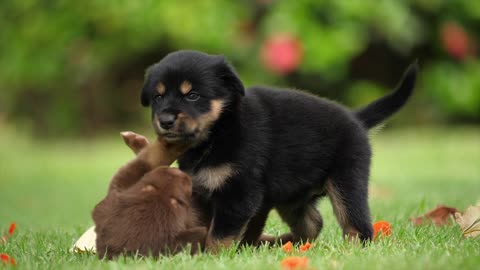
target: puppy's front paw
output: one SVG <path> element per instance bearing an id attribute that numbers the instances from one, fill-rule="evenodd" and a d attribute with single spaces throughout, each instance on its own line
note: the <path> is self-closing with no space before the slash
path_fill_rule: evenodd
<path id="1" fill-rule="evenodd" d="M 210 235 L 209 237 L 207 234 L 206 243 L 206 251 L 211 253 L 212 254 L 218 254 L 223 250 L 224 250 L 228 249 L 234 245 L 234 238 L 230 237 L 222 239 L 212 239 Z"/>
<path id="2" fill-rule="evenodd" d="M 126 131 L 120 133 L 126 145 L 130 148 L 131 148 L 134 153 L 137 154 L 144 148 L 151 143 L 149 141 L 145 136 L 143 136 L 130 131 Z"/>
<path id="3" fill-rule="evenodd" d="M 281 245 L 285 244 L 289 242 L 296 243 L 302 243 L 301 239 L 296 238 L 292 233 L 287 233 L 279 236 L 275 236 L 267 234 L 262 234 L 259 238 L 257 244 L 258 245 L 269 245 L 267 246 Z"/>

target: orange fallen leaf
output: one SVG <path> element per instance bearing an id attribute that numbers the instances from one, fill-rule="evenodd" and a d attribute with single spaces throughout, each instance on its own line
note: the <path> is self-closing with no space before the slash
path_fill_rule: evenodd
<path id="1" fill-rule="evenodd" d="M 9 226 L 8 234 L 11 235 L 13 234 L 16 228 L 16 223 L 11 223 L 10 228 Z"/>
<path id="2" fill-rule="evenodd" d="M 438 205 L 436 208 L 428 212 L 422 216 L 415 217 L 411 218 L 410 219 L 413 224 L 413 225 L 418 226 L 423 224 L 427 222 L 430 222 L 437 226 L 440 226 L 445 225 L 449 223 L 451 219 L 458 210 L 455 208 L 450 207 L 443 205 Z"/>
<path id="3" fill-rule="evenodd" d="M 459 224 L 462 230 L 464 237 L 476 237 L 480 235 L 480 206 L 471 206 L 466 209 L 464 213 L 460 213 L 460 212 L 455 213 L 455 220 L 457 224 Z"/>
<path id="4" fill-rule="evenodd" d="M 300 250 L 301 252 L 305 252 L 309 250 L 312 245 L 308 242 L 304 243 L 306 244 L 300 246 Z"/>
<path id="5" fill-rule="evenodd" d="M 8 234 L 1 237 L 0 239 L 0 243 L 5 244 L 6 244 L 8 239 L 14 232 L 16 228 L 16 223 L 11 223 L 10 228 L 9 226 Z"/>
<path id="6" fill-rule="evenodd" d="M 16 262 L 13 258 L 8 255 L 4 253 L 0 253 L 0 261 L 4 263 L 7 266 L 11 264 L 11 265 L 16 266 Z M 1 240 L 3 244 L 6 244 L 9 237 L 10 236 L 12 235 L 15 230 L 16 226 L 16 223 L 12 223 L 9 228 L 8 233 L 7 235 L 1 237 Z"/>
<path id="7" fill-rule="evenodd" d="M 10 265 L 16 266 L 16 264 L 15 260 L 8 255 L 3 253 L 1 255 L 0 253 L 0 258 L 2 262 L 6 265 L 12 264 Z"/>
<path id="8" fill-rule="evenodd" d="M 308 258 L 306 257 L 298 257 L 292 256 L 294 257 L 289 257 L 285 258 L 281 261 L 281 265 L 282 269 L 289 270 L 296 270 L 307 269 L 308 265 Z"/>
<path id="9" fill-rule="evenodd" d="M 392 228 L 390 223 L 386 221 L 378 221 L 373 224 L 373 228 L 374 232 L 373 237 L 374 241 L 380 234 L 381 237 L 390 236 L 392 232 Z"/>
<path id="10" fill-rule="evenodd" d="M 291 241 L 288 241 L 287 243 L 282 246 L 282 250 L 287 253 L 291 253 L 293 249 L 293 245 Z"/>

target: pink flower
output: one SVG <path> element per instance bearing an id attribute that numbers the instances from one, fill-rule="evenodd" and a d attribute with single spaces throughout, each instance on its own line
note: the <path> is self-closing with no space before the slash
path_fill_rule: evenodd
<path id="1" fill-rule="evenodd" d="M 293 35 L 288 33 L 281 34 L 276 34 L 266 39 L 261 48 L 261 59 L 266 68 L 271 71 L 278 74 L 287 74 L 297 69 L 301 63 L 303 56 L 303 50 L 301 42 Z"/>
<path id="2" fill-rule="evenodd" d="M 458 24 L 454 22 L 447 22 L 442 26 L 441 33 L 441 37 L 444 49 L 452 56 L 458 59 L 462 59 L 466 57 L 471 52 L 472 46 L 472 42 L 467 32 Z"/>

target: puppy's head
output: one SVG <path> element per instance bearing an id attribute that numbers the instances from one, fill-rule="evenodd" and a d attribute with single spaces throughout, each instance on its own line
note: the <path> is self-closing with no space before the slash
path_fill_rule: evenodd
<path id="1" fill-rule="evenodd" d="M 214 124 L 221 116 L 224 111 L 229 110 L 244 93 L 244 87 L 233 69 L 223 56 L 215 56 L 193 51 L 178 51 L 168 55 L 159 62 L 150 67 L 147 71 L 141 97 L 142 106 L 150 106 L 152 110 L 152 122 L 155 132 L 169 141 L 184 141 L 199 142 L 207 138 L 210 130 Z"/>
<path id="2" fill-rule="evenodd" d="M 127 193 L 133 197 L 137 197 L 146 202 L 151 202 L 160 205 L 159 208 L 163 208 L 164 215 L 175 216 L 174 219 L 186 220 L 190 206 L 192 191 L 192 183 L 190 177 L 179 169 L 166 167 L 159 167 L 144 175 L 140 181 L 131 188 Z"/>
<path id="3" fill-rule="evenodd" d="M 192 184 L 189 176 L 177 169 L 173 168 L 159 167 L 144 175 L 140 181 L 125 191 L 111 193 L 101 202 L 95 208 L 92 215 L 96 226 L 98 255 L 102 257 L 106 255 L 111 258 L 123 253 L 133 253 L 138 252 L 143 255 L 151 254 L 156 255 L 171 250 L 176 246 L 175 240 L 177 236 L 191 225 L 192 221 L 191 205 Z"/>

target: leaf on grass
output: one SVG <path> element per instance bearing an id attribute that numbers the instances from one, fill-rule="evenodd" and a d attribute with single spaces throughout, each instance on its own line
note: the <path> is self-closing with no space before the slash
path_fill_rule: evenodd
<path id="1" fill-rule="evenodd" d="M 390 236 L 392 232 L 392 228 L 390 223 L 386 221 L 378 221 L 373 224 L 374 235 L 373 233 L 373 238 L 375 241 L 379 234 L 382 238 L 386 236 Z"/>
<path id="2" fill-rule="evenodd" d="M 0 253 L 0 258 L 2 262 L 6 265 L 12 264 L 10 265 L 16 266 L 16 261 L 8 255 L 3 253 L 1 255 Z"/>
<path id="3" fill-rule="evenodd" d="M 476 237 L 480 235 L 480 206 L 469 206 L 464 213 L 455 213 L 455 220 L 457 224 L 459 224 L 462 230 L 464 237 Z"/>
<path id="4" fill-rule="evenodd" d="M 421 216 L 410 218 L 411 222 L 416 226 L 422 225 L 426 223 L 432 223 L 437 226 L 440 226 L 449 224 L 452 219 L 453 218 L 455 213 L 459 211 L 455 208 L 450 207 L 443 205 L 438 205 L 436 208 L 428 212 L 422 216 Z"/>
<path id="5" fill-rule="evenodd" d="M 288 241 L 287 243 L 282 246 L 282 250 L 287 253 L 291 253 L 293 249 L 293 245 L 291 241 Z"/>
<path id="6" fill-rule="evenodd" d="M 306 244 L 300 246 L 300 250 L 301 252 L 305 252 L 309 250 L 312 246 L 309 242 L 304 243 Z"/>
<path id="7" fill-rule="evenodd" d="M 11 223 L 10 228 L 9 226 L 8 234 L 1 237 L 0 239 L 0 243 L 2 244 L 6 244 L 8 239 L 14 232 L 16 228 L 16 223 Z"/>
<path id="8" fill-rule="evenodd" d="M 95 254 L 96 252 L 96 239 L 95 226 L 92 226 L 80 237 L 70 250 L 70 252 L 76 252 L 78 253 L 87 252 Z"/>
<path id="9" fill-rule="evenodd" d="M 10 228 L 9 226 L 8 234 L 11 235 L 13 234 L 16 228 L 16 223 L 11 223 Z"/>
<path id="10" fill-rule="evenodd" d="M 294 257 L 289 257 L 285 258 L 281 261 L 281 265 L 282 269 L 287 270 L 298 270 L 307 269 L 308 265 L 308 258 L 306 257 L 298 257 L 292 256 Z"/>

